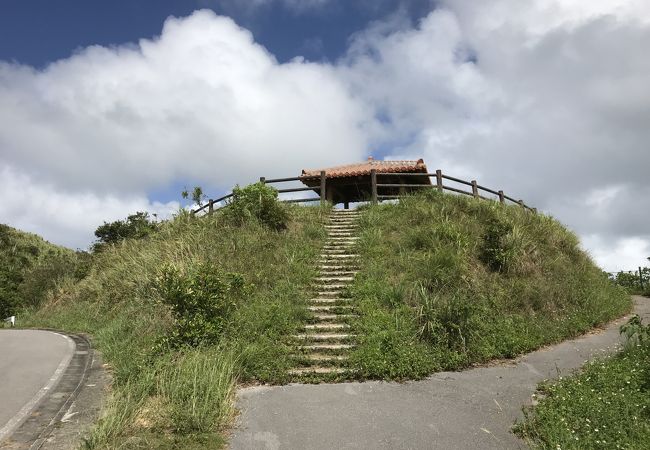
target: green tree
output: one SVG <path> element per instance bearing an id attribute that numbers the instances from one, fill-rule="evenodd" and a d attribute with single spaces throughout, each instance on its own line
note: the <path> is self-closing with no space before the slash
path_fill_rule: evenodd
<path id="1" fill-rule="evenodd" d="M 140 239 L 149 235 L 157 229 L 157 224 L 149 216 L 148 212 L 138 212 L 128 216 L 126 220 L 119 220 L 101 225 L 96 229 L 95 234 L 98 240 L 93 247 L 93 251 L 101 251 L 105 246 L 114 244 L 125 239 Z"/>

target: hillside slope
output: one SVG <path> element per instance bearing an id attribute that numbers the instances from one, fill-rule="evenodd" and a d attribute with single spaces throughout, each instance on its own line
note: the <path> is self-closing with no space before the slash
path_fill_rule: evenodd
<path id="1" fill-rule="evenodd" d="M 21 231 L 0 223 L 0 320 L 10 315 L 15 314 L 18 309 L 24 306 L 38 304 L 42 299 L 42 281 L 45 281 L 41 272 L 51 269 L 57 271 L 51 266 L 57 262 L 67 262 L 75 257 L 73 251 L 50 243 L 34 234 Z M 50 278 L 57 277 L 50 270 Z"/>
<path id="2" fill-rule="evenodd" d="M 60 280 L 46 305 L 32 312 L 28 324 L 89 333 L 111 367 L 114 379 L 112 396 L 87 445 L 91 448 L 218 448 L 224 443 L 221 437 L 233 416 L 232 397 L 236 383 L 264 382 L 283 383 L 290 381 L 292 337 L 313 318 L 306 305 L 318 276 L 317 261 L 327 235 L 324 224 L 330 209 L 317 207 L 279 206 L 263 185 L 252 185 L 241 202 L 209 217 L 195 218 L 181 212 L 144 239 L 128 239 L 95 254 L 87 275 L 81 281 L 71 275 Z M 422 377 L 438 369 L 454 369 L 493 358 L 508 357 L 581 333 L 630 309 L 630 299 L 610 282 L 578 247 L 578 239 L 553 219 L 495 203 L 433 193 L 389 204 L 361 208 L 360 239 L 352 251 L 360 254 L 358 275 L 344 294 L 354 302 L 358 317 L 349 320 L 357 345 L 345 363 L 348 371 L 339 378 L 405 379 Z M 275 221 L 286 215 L 286 227 Z"/>
<path id="3" fill-rule="evenodd" d="M 288 214 L 287 228 L 278 232 L 252 220 L 233 220 L 220 212 L 211 217 L 195 218 L 183 212 L 171 220 L 160 224 L 157 231 L 142 239 L 128 239 L 94 254 L 91 272 L 79 282 L 69 279 L 62 282 L 48 304 L 31 314 L 28 324 L 91 334 L 111 369 L 114 381 L 113 392 L 102 419 L 94 430 L 87 446 L 94 448 L 220 448 L 222 441 L 218 434 L 231 420 L 233 387 L 236 380 L 286 382 L 291 365 L 289 337 L 306 319 L 307 313 L 304 303 L 308 286 L 315 273 L 312 262 L 317 256 L 325 235 L 322 223 L 327 209 L 286 207 Z M 185 312 L 178 316 L 179 307 Z"/>
<path id="4" fill-rule="evenodd" d="M 398 204 L 384 204 L 366 209 L 361 221 L 361 239 L 358 250 L 361 255 L 362 268 L 351 291 L 363 313 L 355 328 L 362 339 L 351 365 L 365 378 L 399 378 L 423 376 L 435 370 L 454 369 L 496 358 L 511 357 L 584 332 L 626 312 L 632 307 L 629 296 L 609 282 L 604 274 L 580 248 L 578 238 L 555 220 L 547 216 L 530 213 L 522 208 L 432 191 L 427 194 L 405 198 Z"/>

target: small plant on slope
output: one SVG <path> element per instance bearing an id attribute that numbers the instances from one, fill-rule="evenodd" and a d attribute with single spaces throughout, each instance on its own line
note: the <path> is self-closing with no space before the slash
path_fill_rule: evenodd
<path id="1" fill-rule="evenodd" d="M 249 220 L 255 220 L 268 227 L 275 230 L 281 230 L 286 229 L 289 219 L 288 212 L 278 200 L 278 194 L 276 190 L 262 183 L 255 183 L 242 188 L 237 185 L 233 190 L 233 195 L 232 199 L 224 210 L 225 216 L 236 225 L 240 225 Z"/>
<path id="2" fill-rule="evenodd" d="M 239 300 L 245 292 L 244 278 L 238 274 L 224 273 L 208 263 L 200 263 L 191 267 L 186 273 L 182 273 L 177 269 L 168 265 L 163 268 L 155 286 L 162 300 L 170 309 L 174 323 L 172 334 L 165 338 L 165 342 L 173 347 L 186 345 L 194 347 L 217 342 L 232 313 L 237 306 Z"/>

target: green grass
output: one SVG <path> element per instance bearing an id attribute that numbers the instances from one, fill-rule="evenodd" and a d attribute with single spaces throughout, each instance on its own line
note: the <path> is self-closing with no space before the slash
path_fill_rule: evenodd
<path id="1" fill-rule="evenodd" d="M 646 449 L 650 440 L 650 341 L 643 345 L 634 343 L 617 355 L 589 362 L 579 374 L 551 382 L 542 383 L 539 388 L 540 401 L 537 406 L 524 411 L 526 418 L 515 426 L 515 432 L 527 441 L 532 447 L 544 449 Z"/>
<path id="2" fill-rule="evenodd" d="M 278 232 L 251 221 L 235 227 L 221 215 L 197 219 L 181 214 L 144 239 L 124 241 L 95 255 L 88 275 L 80 281 L 70 277 L 60 281 L 46 305 L 21 318 L 21 326 L 49 327 L 72 332 L 88 332 L 109 366 L 113 377 L 113 388 L 103 415 L 86 444 L 87 448 L 220 448 L 223 444 L 222 434 L 233 416 L 232 396 L 235 382 L 280 382 L 288 381 L 287 369 L 291 366 L 289 338 L 307 318 L 304 304 L 311 279 L 315 276 L 314 264 L 325 236 L 323 224 L 327 209 L 290 207 L 288 229 Z M 224 327 L 218 343 L 193 349 L 170 349 L 160 345 L 172 330 L 172 318 L 156 287 L 164 267 L 174 266 L 180 273 L 205 262 L 225 272 L 240 274 L 247 286 Z"/>
<path id="3" fill-rule="evenodd" d="M 44 293 L 53 286 L 56 279 L 64 272 L 70 271 L 71 266 L 75 266 L 77 258 L 73 251 L 50 243 L 34 234 L 17 230 L 6 225 L 0 224 L 0 320 L 14 314 L 23 307 L 36 305 L 43 300 Z"/>
<path id="4" fill-rule="evenodd" d="M 384 204 L 365 208 L 361 223 L 361 240 L 357 246 L 363 262 L 362 269 L 351 290 L 351 294 L 361 306 L 362 315 L 354 327 L 361 336 L 359 346 L 351 357 L 351 362 L 362 378 L 419 378 L 435 370 L 457 369 L 496 358 L 510 358 L 541 346 L 575 336 L 630 311 L 631 301 L 623 290 L 614 286 L 579 247 L 577 237 L 552 218 L 539 214 L 533 214 L 515 206 L 503 206 L 497 203 L 431 192 L 423 195 L 408 197 L 396 204 Z"/>
<path id="5" fill-rule="evenodd" d="M 224 445 L 223 433 L 232 420 L 234 383 L 284 383 L 290 381 L 288 371 L 293 365 L 290 337 L 310 318 L 305 306 L 320 249 L 327 235 L 323 226 L 328 208 L 292 206 L 288 210 L 288 227 L 279 231 L 241 217 L 236 221 L 221 213 L 198 219 L 182 213 L 142 239 L 128 239 L 94 254 L 81 279 L 74 273 L 64 274 L 49 291 L 47 303 L 19 319 L 22 325 L 89 333 L 110 368 L 114 382 L 106 407 L 85 446 L 92 449 L 219 448 Z M 623 291 L 613 286 L 578 247 L 578 239 L 553 219 L 488 202 L 432 193 L 426 196 L 410 197 L 395 205 L 387 204 L 365 208 L 361 220 L 361 272 L 347 294 L 355 298 L 361 317 L 350 322 L 359 339 L 349 363 L 357 379 L 418 379 L 440 369 L 455 369 L 494 358 L 509 357 L 576 335 L 629 311 L 630 301 Z M 218 272 L 215 283 L 234 272 L 245 285 L 233 295 L 220 295 L 224 313 L 215 326 L 211 344 L 191 348 L 168 344 L 178 323 L 164 289 L 160 288 L 166 273 L 201 289 L 201 281 L 191 277 L 207 266 Z M 183 290 L 167 290 L 179 299 L 189 294 Z M 188 328 L 202 325 L 189 316 Z M 209 305 L 210 290 L 201 293 Z"/>

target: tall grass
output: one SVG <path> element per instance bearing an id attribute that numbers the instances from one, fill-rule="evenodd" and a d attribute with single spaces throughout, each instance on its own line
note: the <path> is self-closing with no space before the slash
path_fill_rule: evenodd
<path id="1" fill-rule="evenodd" d="M 141 240 L 126 240 L 96 255 L 89 274 L 79 283 L 72 279 L 63 280 L 49 295 L 48 303 L 22 320 L 24 325 L 47 327 L 90 334 L 96 347 L 101 350 L 113 376 L 112 390 L 101 418 L 87 442 L 87 448 L 217 448 L 223 444 L 220 434 L 233 415 L 231 400 L 234 382 L 257 380 L 283 383 L 288 377 L 290 343 L 288 337 L 300 326 L 306 315 L 304 304 L 309 283 L 315 274 L 314 262 L 325 237 L 323 223 L 326 210 L 319 208 L 290 207 L 288 228 L 283 231 L 274 231 L 251 220 L 235 227 L 220 214 L 202 218 L 193 218 L 183 213 L 161 226 L 158 231 Z M 171 349 L 160 345 L 173 329 L 172 313 L 162 300 L 158 285 L 165 268 L 173 267 L 182 274 L 207 263 L 225 273 L 238 273 L 247 285 L 221 329 L 221 338 L 212 346 Z"/>
<path id="2" fill-rule="evenodd" d="M 584 332 L 628 311 L 631 305 L 629 297 L 612 283 L 580 248 L 578 238 L 550 216 L 530 213 L 517 206 L 505 206 L 492 202 L 433 192 L 409 197 L 397 203 L 368 207 L 362 216 L 359 249 L 364 264 L 350 292 L 362 306 L 362 315 L 355 327 L 365 333 L 351 361 L 364 377 L 416 377 L 438 369 L 454 369 L 496 358 L 511 357 Z M 415 348 L 429 357 L 415 358 L 410 351 Z M 385 354 L 381 362 L 373 355 Z"/>

